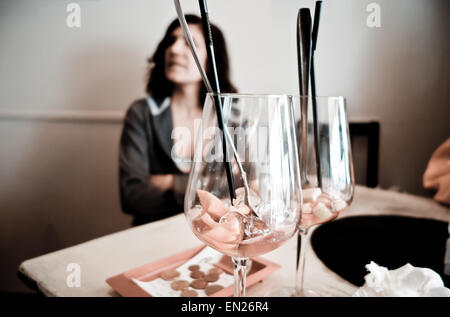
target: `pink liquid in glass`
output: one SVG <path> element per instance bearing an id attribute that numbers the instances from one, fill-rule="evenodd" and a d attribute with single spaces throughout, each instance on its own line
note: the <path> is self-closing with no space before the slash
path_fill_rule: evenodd
<path id="1" fill-rule="evenodd" d="M 253 220 L 258 223 L 252 227 L 261 226 L 251 233 L 244 229 L 248 218 L 238 216 L 229 223 L 222 223 L 214 221 L 206 212 L 201 216 L 197 217 L 192 221 L 193 231 L 199 239 L 220 252 L 230 256 L 241 257 L 252 257 L 269 252 L 277 248 L 293 235 L 283 230 L 274 231 L 269 229 L 261 220 Z M 295 232 L 295 227 L 290 230 Z"/>

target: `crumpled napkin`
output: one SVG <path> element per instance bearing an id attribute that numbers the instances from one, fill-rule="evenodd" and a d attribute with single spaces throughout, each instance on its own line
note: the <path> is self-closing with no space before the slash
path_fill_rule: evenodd
<path id="1" fill-rule="evenodd" d="M 366 267 L 370 273 L 365 276 L 365 284 L 355 292 L 354 297 L 450 297 L 450 289 L 446 288 L 440 276 L 434 271 L 430 269 L 414 267 L 409 263 L 395 270 L 389 270 L 386 268 L 378 265 L 372 261 Z"/>

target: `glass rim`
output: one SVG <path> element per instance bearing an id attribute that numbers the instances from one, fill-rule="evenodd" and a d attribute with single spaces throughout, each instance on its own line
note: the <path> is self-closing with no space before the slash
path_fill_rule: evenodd
<path id="1" fill-rule="evenodd" d="M 255 98 L 262 97 L 271 97 L 275 98 L 288 97 L 292 97 L 300 99 L 303 98 L 313 98 L 311 95 L 288 94 L 281 94 L 259 93 L 225 93 L 207 92 L 206 95 L 209 96 L 235 97 L 251 97 Z M 343 96 L 315 96 L 314 98 L 319 99 L 347 99 Z"/>

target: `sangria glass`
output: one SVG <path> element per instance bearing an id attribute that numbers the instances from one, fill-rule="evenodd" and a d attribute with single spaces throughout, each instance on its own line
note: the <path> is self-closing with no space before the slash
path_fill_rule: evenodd
<path id="1" fill-rule="evenodd" d="M 320 296 L 314 290 L 304 288 L 306 253 L 310 235 L 310 228 L 335 219 L 351 205 L 354 192 L 354 175 L 348 122 L 345 101 L 344 97 L 302 97 L 292 97 L 294 106 L 294 116 L 297 128 L 297 135 L 302 183 L 302 216 L 299 231 L 297 249 L 296 278 L 294 287 L 284 287 L 269 293 L 268 296 L 282 296 L 311 297 Z M 316 116 L 316 125 L 313 121 Z"/>
<path id="2" fill-rule="evenodd" d="M 231 256 L 234 264 L 234 296 L 245 296 L 247 270 L 250 258 L 269 252 L 279 247 L 297 233 L 301 217 L 301 185 L 295 119 L 294 121 L 295 104 L 292 96 L 284 95 L 217 94 L 207 94 L 204 106 L 201 126 L 196 140 L 195 151 L 186 192 L 184 209 L 187 220 L 194 234 L 207 245 L 226 255 Z M 223 111 L 225 137 L 218 124 L 215 103 L 220 98 Z M 232 168 L 232 176 L 234 184 L 234 193 L 229 189 L 224 161 L 227 156 Z M 225 138 L 228 153 L 224 158 L 222 146 Z"/>

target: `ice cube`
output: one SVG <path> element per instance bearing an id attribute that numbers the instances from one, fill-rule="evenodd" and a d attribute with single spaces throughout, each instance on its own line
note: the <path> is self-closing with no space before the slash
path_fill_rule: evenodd
<path id="1" fill-rule="evenodd" d="M 247 205 L 243 204 L 239 204 L 241 205 L 231 206 L 230 208 L 230 212 L 235 212 L 240 214 L 244 216 L 248 216 L 250 212 L 250 208 Z"/>
<path id="2" fill-rule="evenodd" d="M 265 222 L 258 218 L 254 216 L 249 216 L 246 222 L 245 223 L 245 227 L 244 231 L 245 235 L 245 239 L 250 239 L 259 236 L 268 234 L 270 231 L 269 227 L 267 226 Z"/>
<path id="3" fill-rule="evenodd" d="M 219 243 L 234 244 L 238 243 L 242 240 L 244 233 L 243 216 L 238 213 L 230 212 L 221 217 L 220 222 L 216 222 L 206 213 L 201 217 L 205 223 L 209 224 L 208 231 L 201 232 L 207 240 L 215 243 Z"/>
<path id="4" fill-rule="evenodd" d="M 236 237 L 236 240 L 242 240 L 244 233 L 244 229 L 246 220 L 244 216 L 237 212 L 231 211 L 226 214 L 222 216 L 219 222 L 220 226 L 224 228 Z"/>
<path id="5" fill-rule="evenodd" d="M 338 198 L 334 200 L 333 199 L 331 206 L 332 206 L 332 210 L 336 212 L 339 212 L 343 210 L 348 206 L 347 203 L 343 200 Z"/>
<path id="6" fill-rule="evenodd" d="M 320 188 L 308 188 L 302 190 L 303 203 L 305 204 L 308 203 L 315 202 L 321 194 L 322 193 Z"/>
<path id="7" fill-rule="evenodd" d="M 320 202 L 316 204 L 313 209 L 313 213 L 317 218 L 322 219 L 320 220 L 326 219 L 332 216 L 332 213 L 330 209 L 324 204 Z"/>
<path id="8" fill-rule="evenodd" d="M 245 188 L 243 187 L 239 187 L 235 192 L 237 197 L 233 200 L 233 204 L 236 206 L 241 205 L 245 205 L 246 201 L 245 200 Z M 249 201 L 251 205 L 256 206 L 260 204 L 261 203 L 261 199 L 256 193 L 256 192 L 251 189 L 249 189 L 250 194 Z"/>
<path id="9" fill-rule="evenodd" d="M 206 191 L 202 190 L 197 190 L 197 193 L 199 197 L 200 203 L 203 209 L 203 211 L 208 213 L 215 221 L 219 221 L 222 216 L 228 212 L 228 207 L 218 198 L 212 194 Z"/>
<path id="10" fill-rule="evenodd" d="M 270 202 L 263 203 L 259 205 L 256 212 L 260 219 L 264 221 L 271 229 L 275 229 L 281 225 L 283 225 L 287 222 L 289 222 L 292 217 L 295 217 L 295 212 L 292 211 L 287 207 L 285 202 L 281 200 L 274 200 Z"/>
<path id="11" fill-rule="evenodd" d="M 323 193 L 317 198 L 316 203 L 320 203 L 324 204 L 327 208 L 331 209 L 331 199 L 329 195 L 325 193 Z"/>
<path id="12" fill-rule="evenodd" d="M 303 204 L 302 208 L 302 212 L 306 214 L 310 214 L 312 213 L 313 205 L 312 203 L 306 203 L 304 204 Z"/>

